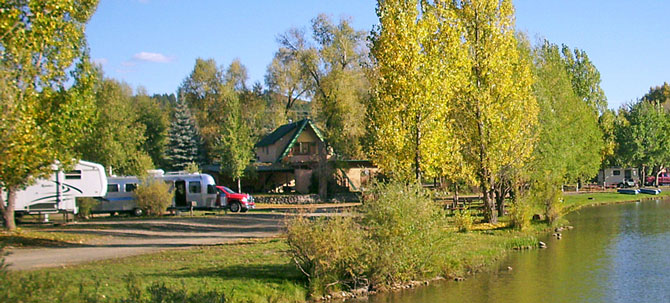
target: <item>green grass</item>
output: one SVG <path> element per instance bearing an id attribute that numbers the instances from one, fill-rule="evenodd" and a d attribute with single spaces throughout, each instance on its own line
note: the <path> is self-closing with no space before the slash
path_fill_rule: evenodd
<path id="1" fill-rule="evenodd" d="M 649 199 L 661 199 L 670 196 L 670 190 L 664 190 L 658 195 L 639 194 L 637 195 L 620 194 L 615 192 L 597 193 L 572 194 L 568 195 L 564 195 L 564 201 L 562 207 L 563 213 L 566 214 L 585 206 L 618 203 L 628 202 Z"/>
<path id="2" fill-rule="evenodd" d="M 163 284 L 172 289 L 185 289 L 188 293 L 213 291 L 222 292 L 226 295 L 227 302 L 303 302 L 306 297 L 306 281 L 292 263 L 291 259 L 286 252 L 287 246 L 284 240 L 274 240 L 214 246 L 208 246 L 185 250 L 171 250 L 158 253 L 112 260 L 108 260 L 70 267 L 24 272 L 9 272 L 7 278 L 9 289 L 21 289 L 27 280 L 45 289 L 59 289 L 54 295 L 33 289 L 24 295 L 41 298 L 37 301 L 63 301 L 59 298 L 67 298 L 66 302 L 77 302 L 90 301 L 90 297 L 97 298 L 101 302 L 115 302 L 128 297 L 128 280 L 141 289 L 145 289 L 154 284 Z M 7 297 L 0 290 L 0 300 Z M 29 297 L 20 300 L 26 302 L 32 302 Z M 57 284 L 49 288 L 48 284 Z"/>

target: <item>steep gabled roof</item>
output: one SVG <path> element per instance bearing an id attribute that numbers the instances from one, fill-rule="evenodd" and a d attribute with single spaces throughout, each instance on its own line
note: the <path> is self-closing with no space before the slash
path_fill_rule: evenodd
<path id="1" fill-rule="evenodd" d="M 287 124 L 281 126 L 258 142 L 254 147 L 259 147 L 268 146 L 273 144 L 286 135 L 295 129 L 297 129 L 290 139 L 289 143 L 288 143 L 275 162 L 280 162 L 289 152 L 302 132 L 303 132 L 308 125 L 312 128 L 316 135 L 321 141 L 325 142 L 325 140 L 319 129 L 316 127 L 310 119 L 304 119 L 299 121 Z"/>
<path id="2" fill-rule="evenodd" d="M 256 143 L 255 147 L 262 147 L 271 145 L 293 130 L 298 127 L 298 124 L 303 123 L 304 119 L 300 121 L 291 123 L 283 125 L 278 128 L 271 133 L 262 138 L 258 143 Z"/>

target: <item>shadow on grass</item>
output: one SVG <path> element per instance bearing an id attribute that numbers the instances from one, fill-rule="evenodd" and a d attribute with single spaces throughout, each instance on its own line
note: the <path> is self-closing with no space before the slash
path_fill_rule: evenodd
<path id="1" fill-rule="evenodd" d="M 245 280 L 257 280 L 261 282 L 271 282 L 280 283 L 285 281 L 303 285 L 307 285 L 307 280 L 301 272 L 292 264 L 241 264 L 226 266 L 222 268 L 206 268 L 183 272 L 175 272 L 153 275 L 158 276 L 176 278 L 206 278 L 206 277 L 232 280 L 236 279 Z"/>
<path id="2" fill-rule="evenodd" d="M 5 246 L 20 247 L 24 248 L 45 247 L 86 247 L 90 245 L 57 240 L 30 237 L 26 237 L 17 235 L 9 235 L 7 236 L 0 236 L 0 246 Z"/>

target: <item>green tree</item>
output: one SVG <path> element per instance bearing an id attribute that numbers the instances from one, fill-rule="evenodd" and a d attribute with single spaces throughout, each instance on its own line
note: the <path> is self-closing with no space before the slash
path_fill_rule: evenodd
<path id="1" fill-rule="evenodd" d="M 286 48 L 281 47 L 275 54 L 272 63 L 268 66 L 265 78 L 266 85 L 272 93 L 277 94 L 280 98 L 284 100 L 284 115 L 288 115 L 293 106 L 298 99 L 311 97 L 308 95 L 312 90 L 309 74 L 304 71 L 299 61 L 292 56 L 293 52 Z"/>
<path id="2" fill-rule="evenodd" d="M 161 104 L 158 99 L 150 97 L 140 90 L 133 99 L 135 110 L 138 116 L 137 119 L 138 123 L 144 126 L 144 132 L 143 136 L 145 139 L 142 145 L 142 150 L 148 154 L 151 158 L 153 163 L 157 166 L 161 167 L 165 165 L 165 152 L 167 141 L 167 134 L 170 124 L 170 113 L 172 109 L 165 105 Z"/>
<path id="3" fill-rule="evenodd" d="M 91 161 L 97 162 L 110 169 L 113 173 L 123 175 L 138 175 L 153 167 L 150 156 L 144 151 L 142 147 L 146 140 L 145 136 L 146 126 L 138 121 L 139 115 L 133 103 L 132 89 L 126 84 L 112 79 L 103 79 L 96 88 L 95 114 L 92 126 L 79 148 L 84 158 Z"/>
<path id="4" fill-rule="evenodd" d="M 607 109 L 607 100 L 604 92 L 600 86 L 600 73 L 591 61 L 585 51 L 577 49 L 571 50 L 567 45 L 562 45 L 562 51 L 566 69 L 571 77 L 571 81 L 575 94 L 590 106 L 598 115 L 602 115 Z"/>
<path id="5" fill-rule="evenodd" d="M 459 145 L 452 122 L 457 89 L 465 83 L 463 70 L 465 49 L 451 46 L 461 44 L 457 25 L 454 21 L 454 11 L 444 6 L 415 1 L 379 1 L 377 9 L 380 25 L 373 31 L 371 52 L 374 59 L 375 68 L 371 75 L 373 86 L 373 96 L 367 104 L 368 130 L 372 136 L 371 151 L 376 164 L 388 174 L 399 179 L 421 181 L 424 175 L 430 177 L 455 176 L 459 169 Z"/>
<path id="6" fill-rule="evenodd" d="M 58 159 L 66 166 L 75 155 L 74 148 L 82 137 L 88 124 L 92 108 L 92 88 L 96 78 L 88 59 L 84 32 L 85 24 L 93 13 L 98 2 L 94 0 L 69 1 L 65 0 L 31 1 L 27 0 L 8 0 L 0 3 L 0 94 L 2 115 L 0 121 L 0 192 L 0 209 L 7 229 L 15 229 L 14 210 L 17 191 L 51 172 L 51 165 Z M 68 69 L 72 72 L 68 78 Z M 73 85 L 66 89 L 68 83 Z"/>
<path id="7" fill-rule="evenodd" d="M 581 179 L 590 179 L 596 174 L 601 164 L 602 133 L 599 127 L 597 113 L 574 92 L 570 76 L 564 67 L 564 63 L 558 46 L 545 41 L 534 50 L 534 61 L 536 81 L 533 87 L 539 108 L 538 122 L 536 131 L 539 139 L 534 147 L 532 161 L 525 167 L 530 173 L 531 181 L 539 184 L 533 186 L 536 191 L 537 198 L 541 200 L 546 207 L 547 217 L 553 220 L 558 214 L 558 206 L 560 195 L 556 194 L 564 183 Z"/>
<path id="8" fill-rule="evenodd" d="M 346 158 L 362 157 L 361 140 L 365 132 L 364 120 L 365 114 L 365 108 L 362 102 L 368 97 L 369 84 L 366 79 L 361 63 L 365 61 L 367 54 L 365 46 L 365 32 L 353 30 L 348 19 L 342 19 L 338 24 L 334 24 L 327 15 L 320 15 L 311 21 L 313 41 L 306 39 L 304 31 L 292 29 L 279 37 L 280 47 L 287 51 L 287 56 L 298 63 L 309 82 L 302 87 L 311 87 L 309 94 L 312 98 L 312 114 L 324 132 L 329 144 L 333 146 L 340 156 Z"/>
<path id="9" fill-rule="evenodd" d="M 196 124 L 187 105 L 184 101 L 179 101 L 175 109 L 174 118 L 168 133 L 168 143 L 166 157 L 169 168 L 177 170 L 183 170 L 192 163 L 201 162 L 200 138 Z"/>
<path id="10" fill-rule="evenodd" d="M 487 222 L 497 223 L 494 199 L 494 190 L 496 178 L 504 167 L 523 165 L 532 151 L 533 141 L 532 130 L 537 122 L 537 103 L 532 93 L 531 87 L 533 79 L 529 62 L 520 56 L 514 29 L 514 9 L 510 0 L 485 0 L 481 1 L 454 1 L 448 4 L 454 10 L 463 29 L 462 41 L 467 50 L 469 64 L 467 68 L 469 84 L 462 92 L 458 123 L 458 127 L 465 141 L 464 158 L 476 171 L 478 182 L 484 195 L 485 209 L 484 215 Z"/>
<path id="11" fill-rule="evenodd" d="M 224 107 L 225 98 L 230 97 L 222 95 L 231 91 L 224 88 L 224 72 L 216 63 L 214 59 L 205 59 L 197 58 L 193 71 L 185 79 L 182 84 L 178 89 L 178 93 L 181 102 L 185 102 L 193 114 L 203 141 L 204 154 L 206 158 L 205 162 L 209 162 L 216 157 L 214 150 L 220 133 L 220 127 L 223 125 L 225 117 Z"/>
<path id="12" fill-rule="evenodd" d="M 250 163 L 253 157 L 253 146 L 257 138 L 253 134 L 251 128 L 254 115 L 250 106 L 256 104 L 258 100 L 246 88 L 246 69 L 238 60 L 234 60 L 226 70 L 225 83 L 222 89 L 223 107 L 223 123 L 220 128 L 215 147 L 216 155 L 214 159 L 220 163 L 222 172 L 229 174 L 233 179 L 237 180 L 238 188 L 238 192 L 241 192 L 241 178 L 244 174 L 245 169 Z"/>
<path id="13" fill-rule="evenodd" d="M 616 132 L 617 146 L 616 153 L 622 165 L 628 165 L 640 168 L 642 172 L 643 182 L 647 172 L 656 171 L 661 171 L 670 160 L 670 152 L 668 148 L 670 145 L 670 116 L 660 103 L 654 102 L 639 101 L 625 106 L 620 109 L 616 126 Z"/>

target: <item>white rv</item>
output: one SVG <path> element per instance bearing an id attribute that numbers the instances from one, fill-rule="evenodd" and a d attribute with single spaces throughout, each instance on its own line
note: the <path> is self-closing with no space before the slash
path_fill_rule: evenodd
<path id="1" fill-rule="evenodd" d="M 63 212 L 67 212 L 76 214 L 78 211 L 75 200 L 76 197 L 101 197 L 106 194 L 107 186 L 107 180 L 104 167 L 99 164 L 82 160 L 77 163 L 72 170 L 67 171 L 59 170 L 57 165 L 53 165 L 53 174 L 47 179 L 38 179 L 36 183 L 17 193 L 16 200 L 15 211 L 19 216 L 25 214 L 45 214 Z"/>
<path id="2" fill-rule="evenodd" d="M 174 198 L 169 209 L 183 209 L 190 208 L 192 201 L 196 202 L 194 208 L 201 209 L 211 209 L 217 207 L 216 203 L 217 195 L 216 185 L 213 177 L 207 174 L 178 172 L 163 173 L 159 170 L 153 172 L 152 177 L 169 184 L 171 189 L 174 193 Z M 135 176 L 123 176 L 119 177 L 109 177 L 107 185 L 107 194 L 102 198 L 100 203 L 91 211 L 95 213 L 109 213 L 122 212 L 131 213 L 135 215 L 141 215 L 142 211 L 137 205 L 134 192 L 141 180 Z"/>
<path id="3" fill-rule="evenodd" d="M 631 168 L 611 167 L 600 170 L 598 174 L 598 184 L 604 187 L 627 187 L 629 183 L 640 184 L 640 180 L 636 168 Z"/>

